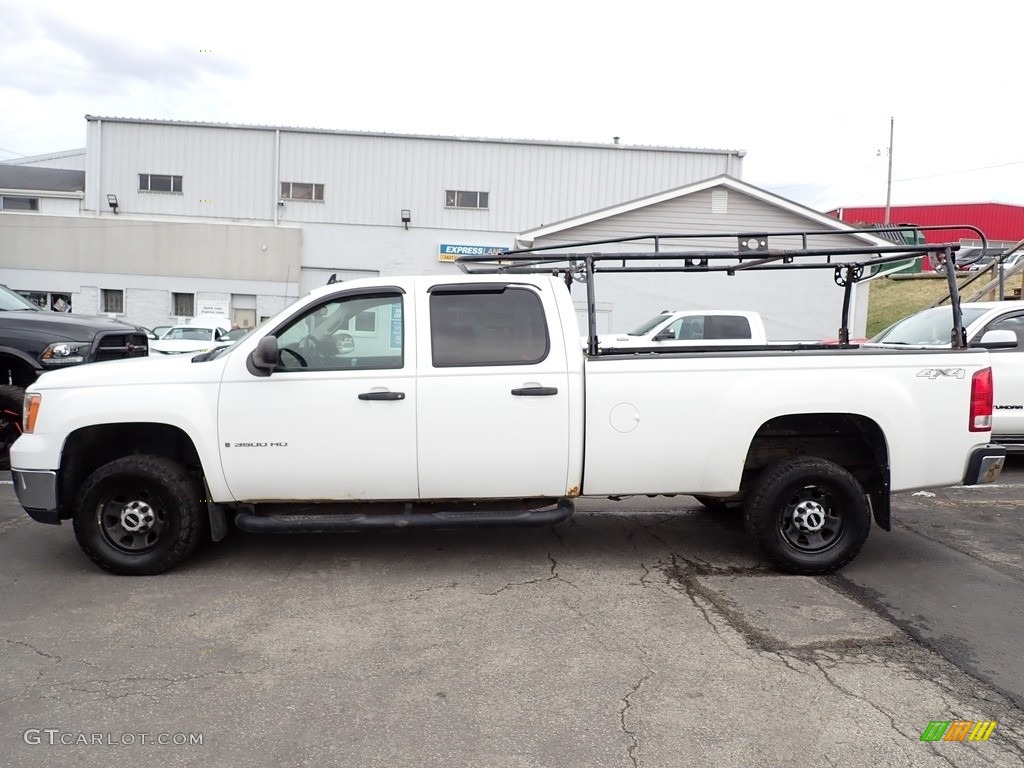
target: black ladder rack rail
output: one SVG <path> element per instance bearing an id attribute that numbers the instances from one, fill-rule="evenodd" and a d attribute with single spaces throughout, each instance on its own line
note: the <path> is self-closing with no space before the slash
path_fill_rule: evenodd
<path id="1" fill-rule="evenodd" d="M 465 274 L 551 274 L 563 276 L 569 286 L 574 282 L 585 282 L 587 294 L 588 335 L 587 354 L 593 356 L 599 355 L 596 326 L 595 273 L 700 273 L 723 272 L 731 276 L 739 272 L 772 270 L 833 269 L 835 283 L 845 290 L 838 343 L 848 346 L 850 337 L 848 324 L 852 286 L 866 277 L 866 271 L 884 265 L 933 254 L 945 265 L 952 309 L 951 347 L 966 348 L 966 332 L 963 328 L 954 257 L 960 246 L 959 242 L 877 245 L 815 245 L 814 240 L 845 235 L 871 235 L 878 238 L 888 234 L 900 235 L 908 231 L 971 231 L 987 249 L 987 239 L 980 229 L 971 224 L 875 227 L 860 229 L 775 231 L 766 233 L 720 233 L 648 234 L 601 240 L 566 243 L 509 250 L 499 255 L 459 255 L 455 263 Z M 781 237 L 800 237 L 802 248 L 769 248 L 769 240 Z M 596 247 L 645 242 L 650 251 L 600 251 Z M 736 244 L 732 247 L 686 247 L 686 242 L 695 240 Z"/>

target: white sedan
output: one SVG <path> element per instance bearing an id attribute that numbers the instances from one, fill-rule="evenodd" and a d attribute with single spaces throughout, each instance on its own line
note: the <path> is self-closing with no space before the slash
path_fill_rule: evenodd
<path id="1" fill-rule="evenodd" d="M 169 328 L 160 339 L 150 341 L 149 347 L 151 353 L 175 354 L 198 353 L 222 346 L 228 346 L 234 342 L 231 338 L 226 338 L 227 332 L 220 328 L 207 328 L 191 325 L 185 325 Z"/>

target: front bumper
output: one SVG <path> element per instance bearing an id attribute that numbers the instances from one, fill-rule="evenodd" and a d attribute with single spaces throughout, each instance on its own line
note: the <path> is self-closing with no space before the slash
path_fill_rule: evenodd
<path id="1" fill-rule="evenodd" d="M 11 469 L 15 491 L 19 502 L 33 520 L 43 523 L 59 525 L 60 520 L 57 502 L 57 471 L 21 470 Z"/>
<path id="2" fill-rule="evenodd" d="M 974 449 L 971 454 L 964 479 L 962 485 L 975 485 L 993 482 L 997 479 L 1005 463 L 1006 449 L 1003 445 L 989 444 Z"/>

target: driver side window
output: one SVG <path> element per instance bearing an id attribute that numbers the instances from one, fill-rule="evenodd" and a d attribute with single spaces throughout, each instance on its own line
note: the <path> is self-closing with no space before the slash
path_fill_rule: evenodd
<path id="1" fill-rule="evenodd" d="M 402 368 L 404 363 L 403 297 L 396 293 L 364 294 L 335 297 L 309 309 L 276 333 L 280 360 L 276 369 L 283 372 L 361 369 L 387 369 Z"/>

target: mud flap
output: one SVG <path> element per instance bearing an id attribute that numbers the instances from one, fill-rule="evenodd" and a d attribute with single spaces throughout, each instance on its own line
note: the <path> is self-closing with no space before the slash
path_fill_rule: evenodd
<path id="1" fill-rule="evenodd" d="M 874 520 L 879 527 L 886 531 L 891 531 L 891 498 L 887 487 L 874 490 L 869 493 L 869 497 L 871 505 Z"/>

